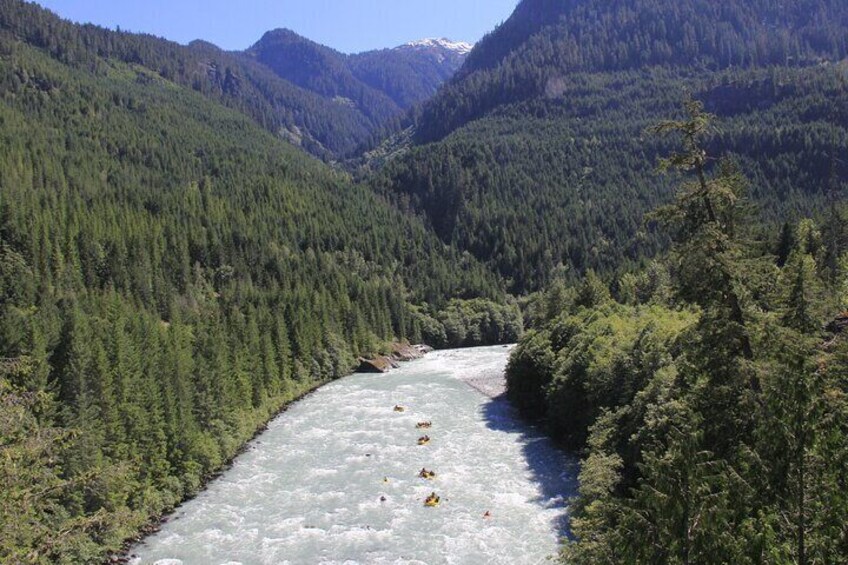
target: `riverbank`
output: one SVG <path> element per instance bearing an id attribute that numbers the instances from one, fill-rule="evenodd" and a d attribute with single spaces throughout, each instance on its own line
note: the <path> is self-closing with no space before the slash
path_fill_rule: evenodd
<path id="1" fill-rule="evenodd" d="M 491 399 L 499 398 L 505 395 L 506 391 L 506 382 L 505 367 L 504 363 L 499 361 L 479 364 L 472 367 L 463 367 L 463 370 L 458 374 L 458 378 L 474 389 Z M 515 344 L 510 344 L 501 346 L 509 356 L 517 345 Z"/>
<path id="2" fill-rule="evenodd" d="M 283 402 L 281 406 L 275 410 L 258 426 L 250 437 L 217 469 L 202 480 L 200 487 L 183 498 L 177 505 L 158 515 L 150 517 L 147 523 L 141 527 L 136 534 L 124 540 L 120 550 L 109 554 L 104 561 L 104 565 L 130 563 L 135 556 L 131 552 L 133 547 L 148 537 L 159 532 L 181 506 L 194 499 L 201 494 L 215 481 L 231 469 L 238 458 L 250 450 L 251 446 L 256 439 L 267 431 L 269 424 L 282 415 L 298 402 L 305 399 L 327 384 L 333 381 L 321 381 L 313 384 Z"/>
<path id="3" fill-rule="evenodd" d="M 314 383 L 288 398 L 255 428 L 252 434 L 220 467 L 203 479 L 199 488 L 186 496 L 175 506 L 156 516 L 152 516 L 134 535 L 124 540 L 119 551 L 110 553 L 104 560 L 104 565 L 130 563 L 136 556 L 132 554 L 132 548 L 158 532 L 182 506 L 198 497 L 208 489 L 210 485 L 232 468 L 237 459 L 249 451 L 259 437 L 268 430 L 269 425 L 299 402 L 306 399 L 334 380 L 327 380 Z M 427 345 L 411 345 L 405 342 L 390 344 L 391 354 L 385 357 L 379 356 L 374 359 L 389 359 L 391 363 L 382 373 L 398 368 L 400 364 L 418 359 L 434 350 Z M 360 372 L 360 368 L 353 368 L 348 376 Z M 360 364 L 367 360 L 361 357 Z"/>
<path id="4" fill-rule="evenodd" d="M 391 344 L 389 352 L 385 355 L 381 355 L 365 357 L 360 357 L 357 372 L 364 373 L 386 373 L 393 369 L 399 368 L 400 363 L 416 360 L 433 351 L 433 347 L 423 344 L 412 345 L 407 342 L 397 342 Z"/>
<path id="5" fill-rule="evenodd" d="M 178 565 L 236 562 L 256 564 L 342 562 L 385 564 L 399 562 L 533 564 L 556 554 L 575 474 L 568 455 L 558 450 L 534 428 L 525 425 L 502 400 L 492 401 L 475 391 L 463 380 L 492 375 L 481 368 L 506 365 L 509 348 L 490 347 L 436 352 L 387 375 L 357 374 L 328 384 L 290 408 L 226 474 L 180 510 L 159 532 L 134 549 L 138 565 L 160 561 Z M 429 445 L 418 446 L 416 422 L 432 420 Z M 426 508 L 422 502 L 434 490 L 443 501 L 438 508 Z M 417 476 L 423 466 L 438 473 L 432 482 Z M 394 405 L 404 405 L 405 412 L 394 412 Z"/>

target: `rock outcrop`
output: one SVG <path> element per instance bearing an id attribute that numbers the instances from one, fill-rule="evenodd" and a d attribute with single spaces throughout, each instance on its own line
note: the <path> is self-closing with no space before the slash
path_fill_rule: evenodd
<path id="1" fill-rule="evenodd" d="M 385 373 L 398 365 L 391 358 L 384 356 L 380 356 L 371 359 L 359 358 L 360 364 L 356 372 L 369 373 Z"/>
<path id="2" fill-rule="evenodd" d="M 407 342 L 399 342 L 391 344 L 391 353 L 387 356 L 378 356 L 371 358 L 360 358 L 357 372 L 370 373 L 385 373 L 389 371 L 393 368 L 397 368 L 400 362 L 410 361 L 421 358 L 426 354 L 434 350 L 426 345 L 412 345 Z"/>

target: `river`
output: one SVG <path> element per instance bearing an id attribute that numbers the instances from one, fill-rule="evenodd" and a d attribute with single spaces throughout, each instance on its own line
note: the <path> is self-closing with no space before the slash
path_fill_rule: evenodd
<path id="1" fill-rule="evenodd" d="M 541 564 L 556 554 L 567 521 L 567 498 L 575 493 L 576 462 L 554 447 L 539 431 L 520 422 L 504 399 L 488 397 L 497 393 L 510 349 L 499 347 L 436 352 L 385 375 L 356 374 L 324 386 L 280 415 L 223 476 L 198 496 L 182 506 L 160 531 L 132 549 L 133 563 L 165 565 L 268 564 Z M 434 490 L 442 499 L 438 508 L 426 508 L 422 501 Z M 418 478 L 422 466 L 437 473 L 435 481 Z M 416 430 L 418 421 L 433 421 L 430 430 Z M 417 440 L 424 433 L 431 437 L 429 445 L 419 446 Z M 393 411 L 396 404 L 405 408 L 404 412 Z"/>

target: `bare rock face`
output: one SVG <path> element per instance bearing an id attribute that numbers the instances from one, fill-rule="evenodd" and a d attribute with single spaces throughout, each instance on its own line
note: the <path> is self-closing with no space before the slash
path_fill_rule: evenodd
<path id="1" fill-rule="evenodd" d="M 376 357 L 372 359 L 359 358 L 360 364 L 356 372 L 367 373 L 385 373 L 392 369 L 394 366 L 391 359 L 387 357 Z"/>
<path id="2" fill-rule="evenodd" d="M 377 356 L 373 358 L 360 358 L 357 372 L 368 373 L 385 373 L 389 371 L 393 368 L 397 368 L 400 362 L 405 362 L 415 360 L 434 350 L 430 347 L 425 345 L 412 345 L 407 342 L 392 343 L 390 356 Z"/>
<path id="3" fill-rule="evenodd" d="M 394 343 L 392 346 L 392 350 L 391 357 L 398 361 L 410 361 L 422 357 L 422 353 L 415 347 L 407 343 Z"/>

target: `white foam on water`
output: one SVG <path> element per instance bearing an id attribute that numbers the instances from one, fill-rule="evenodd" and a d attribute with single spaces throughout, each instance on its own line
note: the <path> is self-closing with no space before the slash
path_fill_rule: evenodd
<path id="1" fill-rule="evenodd" d="M 521 423 L 504 400 L 491 400 L 464 384 L 469 379 L 501 380 L 509 350 L 499 347 L 434 353 L 387 375 L 355 375 L 328 385 L 294 406 L 271 424 L 251 450 L 240 457 L 229 471 L 179 510 L 180 519 L 167 522 L 162 530 L 132 549 L 136 564 L 182 565 L 239 563 L 252 564 L 473 564 L 477 563 L 536 564 L 556 554 L 567 510 L 566 499 L 573 494 L 576 465 L 535 430 Z M 438 508 L 424 508 L 423 499 L 434 490 L 443 500 Z M 417 475 L 422 466 L 437 472 L 435 481 L 421 480 Z M 433 421 L 432 429 L 418 431 L 414 425 L 421 420 Z M 431 437 L 430 445 L 417 446 L 417 438 L 425 433 Z M 402 414 L 393 411 L 396 404 L 407 408 Z"/>

